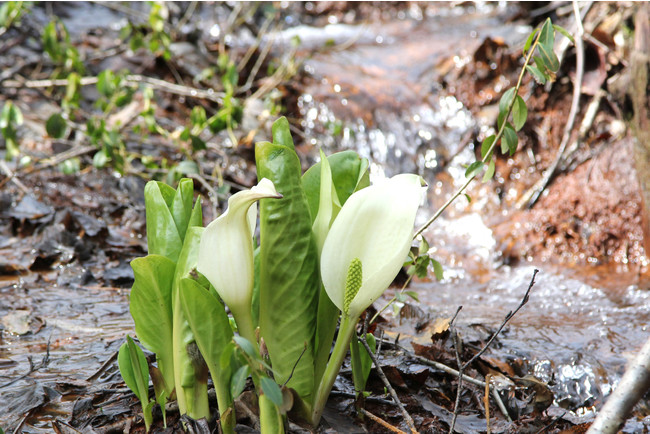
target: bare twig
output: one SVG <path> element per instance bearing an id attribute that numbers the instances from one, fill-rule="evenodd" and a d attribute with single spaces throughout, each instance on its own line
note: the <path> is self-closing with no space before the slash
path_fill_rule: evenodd
<path id="1" fill-rule="evenodd" d="M 362 338 L 357 337 L 358 341 L 361 342 L 374 364 L 378 374 L 393 399 L 399 408 L 408 426 L 412 433 L 417 433 L 413 419 L 401 402 L 396 392 L 386 377 L 375 355 L 365 339 L 368 327 L 368 316 L 366 316 L 361 336 Z"/>
<path id="2" fill-rule="evenodd" d="M 469 366 L 485 352 L 496 338 L 505 326 L 517 313 L 522 307 L 526 305 L 529 299 L 529 294 L 535 283 L 535 278 L 539 271 L 538 269 L 534 269 L 532 278 L 522 300 L 518 306 L 514 311 L 510 311 L 506 316 L 504 320 L 500 326 L 480 351 L 473 356 L 469 361 L 464 364 L 465 368 Z"/>
<path id="3" fill-rule="evenodd" d="M 539 270 L 535 269 L 528 287 L 520 303 L 516 309 L 508 313 L 501 325 L 479 352 L 474 355 L 470 360 L 463 364 L 460 358 L 460 341 L 457 332 L 452 329 L 452 323 L 450 323 L 450 330 L 452 334 L 456 354 L 456 358 L 458 366 L 458 385 L 453 417 L 450 427 L 450 434 L 453 434 L 456 420 L 459 411 L 460 397 L 462 390 L 462 382 L 464 378 L 463 372 L 487 350 L 505 326 L 528 301 L 530 292 L 535 283 L 535 278 Z M 501 402 L 500 408 L 509 421 L 510 418 L 505 407 L 501 407 Z M 498 404 L 501 399 L 496 399 Z M 499 395 L 494 394 L 495 398 Z"/>
<path id="4" fill-rule="evenodd" d="M 0 169 L 6 176 L 5 180 L 0 181 L 0 189 L 6 182 L 10 181 L 14 183 L 23 193 L 29 193 L 29 189 L 16 177 L 14 173 L 4 160 L 0 160 Z"/>
<path id="5" fill-rule="evenodd" d="M 485 389 L 484 398 L 485 414 L 486 422 L 487 434 L 491 434 L 490 423 L 489 399 L 490 387 L 490 383 L 492 375 L 488 373 L 485 378 Z"/>
<path id="6" fill-rule="evenodd" d="M 450 326 L 450 330 L 454 341 L 454 345 L 455 355 L 459 373 L 458 378 L 458 383 L 456 396 L 454 406 L 453 417 L 449 429 L 449 433 L 453 434 L 460 407 L 460 397 L 462 390 L 462 386 L 463 374 L 464 366 L 461 361 L 460 352 L 459 345 L 460 347 L 460 342 L 457 331 Z"/>
<path id="7" fill-rule="evenodd" d="M 141 83 L 149 85 L 157 90 L 177 95 L 200 99 L 206 99 L 221 104 L 225 95 L 223 92 L 217 92 L 212 89 L 206 90 L 168 82 L 160 79 L 136 74 L 131 74 L 124 77 L 126 84 L 136 85 Z M 3 82 L 3 86 L 7 88 L 42 88 L 67 86 L 69 80 L 65 79 L 45 79 L 43 80 L 7 80 Z M 95 85 L 98 81 L 98 77 L 83 77 L 80 80 L 80 86 Z"/>
<path id="8" fill-rule="evenodd" d="M 358 411 L 372 420 L 386 428 L 392 432 L 397 433 L 406 434 L 406 433 L 398 428 L 397 428 L 375 415 L 362 408 L 359 408 Z"/>

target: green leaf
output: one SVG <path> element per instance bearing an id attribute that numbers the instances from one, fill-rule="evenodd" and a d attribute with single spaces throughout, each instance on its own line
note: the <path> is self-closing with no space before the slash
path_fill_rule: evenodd
<path id="1" fill-rule="evenodd" d="M 55 113 L 48 118 L 46 122 L 46 130 L 49 136 L 53 138 L 59 139 L 63 137 L 65 133 L 67 128 L 67 124 L 65 120 L 61 114 Z"/>
<path id="2" fill-rule="evenodd" d="M 152 406 L 148 394 L 149 373 L 147 360 L 143 352 L 133 341 L 127 334 L 127 340 L 120 348 L 118 355 L 118 364 L 122 377 L 127 385 L 139 399 L 142 405 L 143 411 L 143 415 L 147 433 L 153 420 L 152 411 Z"/>
<path id="3" fill-rule="evenodd" d="M 535 29 L 529 36 L 526 41 L 523 48 L 523 54 L 526 55 L 526 54 L 530 48 L 534 40 L 536 35 L 537 35 L 538 29 Z"/>
<path id="4" fill-rule="evenodd" d="M 438 261 L 432 258 L 431 261 L 434 270 L 434 274 L 437 280 L 439 281 L 443 280 L 444 276 L 444 274 L 442 266 Z M 468 201 L 470 200 L 468 197 Z"/>
<path id="5" fill-rule="evenodd" d="M 475 161 L 474 163 L 470 164 L 467 168 L 465 173 L 465 177 L 469 179 L 477 175 L 483 168 L 483 162 L 481 161 Z"/>
<path id="6" fill-rule="evenodd" d="M 331 169 L 333 182 L 338 200 L 342 207 L 352 193 L 369 185 L 368 170 L 368 160 L 360 157 L 355 151 L 349 150 L 333 154 L 327 157 Z M 321 163 L 319 162 L 308 169 L 302 177 L 302 185 L 306 195 L 312 220 L 315 220 L 319 208 L 320 192 L 320 179 Z"/>
<path id="7" fill-rule="evenodd" d="M 134 259 L 131 263 L 134 273 L 134 283 L 130 296 L 130 310 L 134 320 L 136 333 L 143 346 L 156 354 L 159 368 L 163 377 L 169 395 L 174 388 L 173 351 L 172 340 L 172 286 L 175 270 L 175 263 L 167 258 L 159 255 L 148 255 L 147 257 Z"/>
<path id="8" fill-rule="evenodd" d="M 464 193 L 465 198 L 467 199 L 468 203 L 471 203 L 472 200 L 470 195 L 466 193 Z"/>
<path id="9" fill-rule="evenodd" d="M 553 28 L 560 33 L 566 37 L 574 44 L 575 44 L 575 40 L 573 36 L 564 28 L 558 25 L 553 24 Z"/>
<path id="10" fill-rule="evenodd" d="M 267 178 L 273 182 L 278 192 L 284 196 L 280 199 L 261 199 L 260 204 L 260 304 L 262 308 L 259 314 L 260 329 L 268 349 L 277 382 L 294 388 L 302 398 L 310 402 L 314 380 L 314 340 L 320 285 L 317 250 L 312 234 L 312 222 L 307 201 L 301 185 L 301 164 L 294 148 L 286 118 L 279 118 L 272 127 L 274 143 L 263 142 L 256 145 L 256 158 L 258 179 Z M 295 371 L 292 376 L 292 369 L 295 364 Z"/>
<path id="11" fill-rule="evenodd" d="M 260 380 L 262 390 L 265 396 L 273 402 L 276 406 L 281 407 L 283 402 L 283 397 L 281 389 L 275 381 L 268 377 L 262 376 Z"/>
<path id="12" fill-rule="evenodd" d="M 554 44 L 555 36 L 553 27 L 550 18 L 547 18 L 542 27 L 540 33 L 539 44 L 545 45 L 552 48 Z"/>
<path id="13" fill-rule="evenodd" d="M 356 394 L 364 392 L 365 390 L 366 383 L 372 368 L 372 360 L 362 342 L 354 336 L 350 343 L 351 357 L 351 362 L 354 386 Z M 367 333 L 365 337 L 367 343 L 374 354 L 376 351 L 376 339 L 371 333 Z"/>
<path id="14" fill-rule="evenodd" d="M 515 96 L 515 88 L 513 87 L 505 91 L 500 100 L 499 105 L 499 114 L 505 116 L 505 113 L 507 113 L 509 107 L 512 103 L 513 99 Z"/>
<path id="15" fill-rule="evenodd" d="M 558 59 L 556 55 L 553 50 L 553 45 L 538 44 L 538 51 L 542 60 L 544 64 L 547 69 L 553 72 L 557 72 L 559 70 L 560 64 Z"/>
<path id="16" fill-rule="evenodd" d="M 530 72 L 533 77 L 538 84 L 542 85 L 546 83 L 546 77 L 544 73 L 540 71 L 537 67 L 529 65 L 526 65 L 526 69 Z"/>
<path id="17" fill-rule="evenodd" d="M 176 387 L 176 393 L 180 411 L 195 419 L 208 418 L 210 414 L 207 392 L 208 367 L 201 355 L 189 322 L 184 313 L 181 298 L 182 287 L 180 282 L 196 268 L 198 257 L 198 251 L 201 235 L 204 229 L 202 226 L 193 226 L 189 224 L 182 247 L 175 269 L 172 291 L 173 348 L 174 366 L 174 376 Z M 177 192 L 186 190 L 181 182 Z M 191 184 L 190 190 L 183 192 L 191 197 Z M 174 199 L 178 199 L 178 193 Z"/>
<path id="18" fill-rule="evenodd" d="M 513 116 L 513 120 L 514 126 L 516 131 L 518 131 L 522 128 L 526 121 L 528 112 L 527 107 L 525 102 L 521 96 L 517 95 L 515 101 L 512 112 Z"/>
<path id="19" fill-rule="evenodd" d="M 202 226 L 202 218 L 200 214 L 200 200 L 192 209 L 193 195 L 193 183 L 191 179 L 182 179 L 177 190 L 175 190 L 162 182 L 150 181 L 145 187 L 145 202 L 148 246 L 150 254 L 160 254 L 176 261 L 181 250 L 185 234 L 190 226 Z"/>
<path id="20" fill-rule="evenodd" d="M 234 336 L 233 339 L 238 346 L 253 360 L 261 360 L 258 352 L 250 341 L 243 337 L 239 336 Z"/>
<path id="21" fill-rule="evenodd" d="M 232 377 L 230 389 L 232 398 L 237 398 L 243 391 L 246 385 L 246 381 L 250 373 L 250 367 L 247 365 L 243 365 L 236 370 Z"/>
<path id="22" fill-rule="evenodd" d="M 502 152 L 505 153 L 504 146 L 506 151 L 509 151 L 510 155 L 513 155 L 516 151 L 518 143 L 518 138 L 516 133 L 514 129 L 508 124 L 504 129 L 504 133 L 502 139 Z"/>
<path id="23" fill-rule="evenodd" d="M 97 168 L 102 168 L 106 166 L 111 160 L 110 156 L 109 156 L 107 151 L 104 147 L 102 149 L 95 153 L 93 157 L 93 166 Z"/>
<path id="24" fill-rule="evenodd" d="M 112 97 L 115 92 L 117 88 L 116 83 L 116 79 L 115 75 L 112 71 L 107 69 L 101 72 L 98 76 L 98 80 L 96 86 L 97 89 L 101 96 L 108 98 Z"/>
<path id="25" fill-rule="evenodd" d="M 481 158 L 485 158 L 487 154 L 492 146 L 496 138 L 496 136 L 494 135 L 490 135 L 484 139 L 481 145 Z"/>
<path id="26" fill-rule="evenodd" d="M 232 405 L 233 397 L 230 393 L 230 378 L 234 367 L 230 364 L 223 368 L 220 364 L 221 356 L 232 341 L 233 335 L 225 309 L 219 300 L 197 282 L 187 277 L 180 280 L 180 299 L 183 311 L 196 341 L 198 347 L 209 368 L 217 394 L 220 414 L 224 414 Z"/>
<path id="27" fill-rule="evenodd" d="M 206 123 L 207 119 L 205 109 L 201 106 L 196 105 L 192 110 L 190 116 L 190 121 L 193 127 L 197 127 L 202 129 Z"/>
<path id="28" fill-rule="evenodd" d="M 195 151 L 203 150 L 207 149 L 206 143 L 200 137 L 195 135 L 191 135 L 191 145 L 192 151 L 197 152 Z"/>
<path id="29" fill-rule="evenodd" d="M 62 162 L 59 166 L 59 168 L 63 174 L 70 175 L 78 173 L 80 170 L 80 160 L 77 156 L 66 160 Z"/>
<path id="30" fill-rule="evenodd" d="M 496 158 L 492 157 L 489 162 L 488 167 L 483 177 L 482 182 L 484 183 L 490 180 L 494 176 L 495 170 L 495 159 Z"/>

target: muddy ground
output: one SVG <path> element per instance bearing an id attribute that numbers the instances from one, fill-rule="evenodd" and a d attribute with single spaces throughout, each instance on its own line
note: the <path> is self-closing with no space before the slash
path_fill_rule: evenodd
<path id="1" fill-rule="evenodd" d="M 116 9 L 97 4 L 40 4 L 0 36 L 1 100 L 16 103 L 26 118 L 18 133 L 23 159 L 2 163 L 0 188 L 0 427 L 8 432 L 143 432 L 138 401 L 121 380 L 114 357 L 126 334 L 134 334 L 127 299 L 133 276 L 128 262 L 146 253 L 143 187 L 148 179 L 174 180 L 189 174 L 203 198 L 206 222 L 220 213 L 228 195 L 256 182 L 252 144 L 270 137 L 269 125 L 278 115 L 288 115 L 305 168 L 315 157 L 319 144 L 329 152 L 351 147 L 370 159 L 373 178 L 408 170 L 422 174 L 432 185 L 424 216 L 432 215 L 463 178 L 460 166 L 475 157 L 479 143 L 496 121 L 495 103 L 518 76 L 523 42 L 530 30 L 548 16 L 570 30 L 574 24 L 570 4 L 528 5 L 309 2 L 287 5 L 171 4 L 165 30 L 174 36 L 169 58 L 142 48 L 132 51 L 118 33 L 125 22 L 146 23 L 147 8 L 135 5 Z M 555 84 L 542 87 L 526 76 L 522 94 L 528 101 L 529 121 L 519 135 L 519 152 L 499 160 L 495 180 L 469 188 L 473 202 L 459 204 L 445 213 L 446 221 L 424 233 L 446 270 L 443 282 L 417 281 L 414 289 L 463 286 L 463 272 L 479 283 L 495 277 L 502 268 L 525 265 L 507 285 L 517 291 L 507 308 L 515 309 L 531 277 L 530 266 L 543 266 L 569 277 L 599 282 L 604 290 L 597 296 L 574 285 L 576 303 L 597 304 L 621 310 L 635 325 L 628 337 L 613 325 L 604 345 L 612 348 L 604 365 L 548 360 L 549 366 L 593 369 L 608 381 L 589 383 L 582 374 L 559 376 L 517 350 L 533 335 L 518 335 L 514 327 L 527 321 L 526 308 L 541 309 L 544 302 L 533 299 L 485 355 L 472 364 L 466 374 L 479 379 L 497 377 L 507 416 L 490 400 L 486 408 L 482 386 L 464 385 L 455 431 L 472 432 L 490 432 L 583 432 L 621 374 L 626 361 L 645 339 L 648 308 L 648 261 L 644 247 L 644 206 L 635 163 L 634 105 L 628 91 L 630 57 L 634 51 L 635 17 L 641 4 L 598 3 L 585 10 L 585 66 L 580 103 L 565 155 L 558 159 L 576 76 L 576 49 L 558 45 L 564 59 Z M 448 432 L 459 380 L 430 361 L 457 368 L 455 346 L 446 321 L 451 315 L 426 296 L 384 316 L 375 332 L 384 336 L 380 361 L 420 432 Z M 98 111 L 95 83 L 82 87 L 79 107 L 64 137 L 51 138 L 43 125 L 51 114 L 62 110 L 63 93 L 54 81 L 58 65 L 43 52 L 40 33 L 52 16 L 59 16 L 70 30 L 70 40 L 85 61 L 87 78 L 111 68 L 180 85 L 173 89 L 155 82 L 155 116 L 168 134 L 143 134 L 134 127 L 145 124 L 143 93 L 136 90 L 131 103 L 109 113 Z M 208 90 L 221 94 L 222 82 L 202 74 L 225 51 L 240 64 L 237 97 L 244 114 L 232 132 L 201 132 L 205 150 L 171 134 L 187 125 L 193 107 L 202 106 L 210 115 L 222 107 Z M 391 432 L 357 410 L 347 364 L 335 386 L 320 432 Z M 100 114 L 118 125 L 128 163 L 125 168 L 92 166 L 98 149 L 81 127 L 91 114 Z M 470 309 L 457 327 L 462 337 L 461 360 L 469 360 L 489 339 L 501 320 L 482 323 L 480 314 Z M 404 420 L 375 372 L 369 382 L 370 397 L 358 405 L 392 425 L 407 430 Z M 473 244 L 446 238 L 456 222 L 477 222 L 491 234 L 486 259 Z M 563 345 L 580 347 L 586 360 L 603 349 L 560 313 L 570 330 Z M 244 394 L 238 403 L 238 430 L 251 433 L 256 422 L 250 397 Z M 182 432 L 178 411 L 170 404 L 166 430 L 156 409 L 154 432 Z M 625 429 L 637 433 L 650 427 L 646 402 L 639 407 Z M 503 318 L 503 300 L 487 298 L 475 307 Z M 557 169 L 543 189 L 531 190 L 558 158 Z M 78 170 L 65 174 L 64 157 L 78 158 Z M 555 330 L 554 325 L 532 315 L 542 330 Z M 474 285 L 450 290 L 474 297 Z M 304 432 L 298 421 L 292 421 L 290 432 Z M 294 49 L 290 40 L 297 33 L 302 43 Z M 564 280 L 540 280 L 546 287 Z M 281 64 L 288 65 L 284 74 L 274 74 Z"/>

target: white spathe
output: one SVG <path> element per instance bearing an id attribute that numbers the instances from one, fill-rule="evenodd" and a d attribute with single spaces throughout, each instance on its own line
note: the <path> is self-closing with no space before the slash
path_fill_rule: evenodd
<path id="1" fill-rule="evenodd" d="M 336 306 L 343 312 L 346 280 L 350 263 L 357 257 L 362 263 L 362 285 L 351 303 L 347 314 L 352 318 L 357 317 L 385 291 L 397 274 L 405 261 L 412 242 L 413 228 L 417 211 L 425 191 L 424 182 L 420 176 L 409 174 L 400 174 L 356 192 L 347 200 L 331 227 L 324 244 L 321 257 L 321 276 L 326 292 Z"/>
<path id="2" fill-rule="evenodd" d="M 254 278 L 253 251 L 254 253 L 253 237 L 256 221 L 257 207 L 255 202 L 263 198 L 278 198 L 282 197 L 276 190 L 272 181 L 263 178 L 258 184 L 249 190 L 240 191 L 229 198 L 227 210 L 207 226 L 201 237 L 197 268 L 210 282 L 215 288 L 222 299 L 230 308 L 233 312 L 245 309 L 250 310 Z"/>

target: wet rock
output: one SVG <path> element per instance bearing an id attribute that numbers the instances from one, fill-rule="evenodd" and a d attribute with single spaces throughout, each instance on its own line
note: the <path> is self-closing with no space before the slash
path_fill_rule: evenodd
<path id="1" fill-rule="evenodd" d="M 624 265 L 644 266 L 647 261 L 643 245 L 644 238 L 641 221 L 641 198 L 633 158 L 632 141 L 628 139 L 615 143 L 570 173 L 557 178 L 536 206 L 530 211 L 512 212 L 508 219 L 494 228 L 495 235 L 505 255 L 515 258 L 533 258 L 544 261 L 560 261 L 566 265 L 594 263 L 618 263 Z"/>
<path id="2" fill-rule="evenodd" d="M 111 268 L 107 269 L 104 273 L 103 277 L 104 281 L 110 282 L 115 285 L 122 285 L 126 286 L 130 285 L 133 281 L 134 277 L 132 268 L 128 262 L 121 262 L 118 266 Z"/>
<path id="3" fill-rule="evenodd" d="M 8 215 L 11 217 L 22 220 L 23 219 L 35 220 L 49 215 L 53 213 L 53 209 L 49 206 L 37 200 L 34 196 L 27 194 L 23 198 L 17 205 L 9 210 Z"/>

